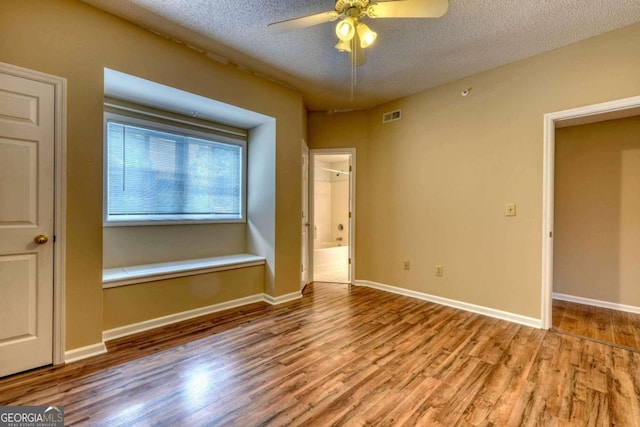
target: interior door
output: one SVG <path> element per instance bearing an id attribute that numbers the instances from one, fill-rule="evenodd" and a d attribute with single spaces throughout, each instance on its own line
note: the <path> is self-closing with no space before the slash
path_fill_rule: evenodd
<path id="1" fill-rule="evenodd" d="M 303 140 L 302 155 L 302 249 L 301 282 L 301 289 L 303 289 L 309 281 L 309 224 L 309 181 L 309 148 Z"/>
<path id="2" fill-rule="evenodd" d="M 53 363 L 53 260 L 54 200 L 54 139 L 55 89 L 52 85 L 0 72 L 0 377 L 5 375 Z"/>

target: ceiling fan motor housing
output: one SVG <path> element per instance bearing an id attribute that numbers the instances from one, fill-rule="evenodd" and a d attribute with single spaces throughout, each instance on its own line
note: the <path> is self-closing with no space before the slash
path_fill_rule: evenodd
<path id="1" fill-rule="evenodd" d="M 349 12 L 353 18 L 361 18 L 366 14 L 366 10 L 370 4 L 370 0 L 337 0 L 335 4 L 335 11 L 341 15 Z"/>

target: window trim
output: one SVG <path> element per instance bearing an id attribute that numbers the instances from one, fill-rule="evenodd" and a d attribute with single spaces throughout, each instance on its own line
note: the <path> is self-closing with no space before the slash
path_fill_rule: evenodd
<path id="1" fill-rule="evenodd" d="M 215 130 L 226 128 L 213 123 L 209 126 L 203 125 L 203 120 L 191 121 L 186 117 L 176 120 L 176 115 L 170 113 L 161 116 L 155 113 L 151 114 L 146 111 L 144 107 L 135 110 L 129 105 L 125 109 L 106 103 L 103 118 L 103 227 L 139 226 L 201 224 L 228 223 L 247 223 L 247 161 L 248 157 L 247 148 L 247 132 L 242 130 L 230 132 L 219 132 Z M 155 220 L 149 217 L 143 220 L 115 220 L 109 219 L 108 210 L 109 196 L 108 187 L 109 183 L 108 174 L 108 125 L 110 121 L 123 124 L 185 136 L 189 136 L 242 147 L 241 195 L 240 199 L 241 207 L 241 218 L 173 219 L 159 219 Z"/>

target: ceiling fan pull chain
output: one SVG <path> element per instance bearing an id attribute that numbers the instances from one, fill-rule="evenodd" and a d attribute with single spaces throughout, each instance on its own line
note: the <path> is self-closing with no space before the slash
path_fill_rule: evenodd
<path id="1" fill-rule="evenodd" d="M 351 41 L 350 63 L 351 71 L 351 95 L 350 99 L 353 103 L 354 99 L 354 95 L 355 77 L 356 69 L 355 62 L 356 64 L 356 59 L 355 36 Z"/>

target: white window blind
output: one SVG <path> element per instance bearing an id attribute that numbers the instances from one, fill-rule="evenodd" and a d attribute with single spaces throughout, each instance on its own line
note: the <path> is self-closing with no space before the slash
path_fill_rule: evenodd
<path id="1" fill-rule="evenodd" d="M 245 142 L 221 142 L 219 137 L 198 132 L 121 116 L 114 114 L 106 114 L 106 201 L 105 224 L 122 225 L 165 222 L 170 223 L 183 222 L 244 221 L 244 195 L 246 148 Z"/>

